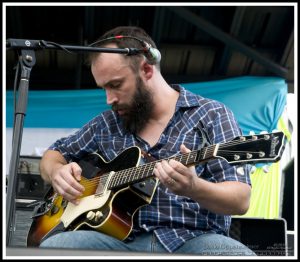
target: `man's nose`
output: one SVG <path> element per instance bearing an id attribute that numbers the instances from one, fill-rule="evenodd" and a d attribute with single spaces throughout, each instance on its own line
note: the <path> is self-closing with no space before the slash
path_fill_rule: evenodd
<path id="1" fill-rule="evenodd" d="M 116 95 L 111 90 L 107 89 L 106 90 L 106 100 L 108 105 L 112 105 L 112 104 L 117 102 L 118 100 Z"/>

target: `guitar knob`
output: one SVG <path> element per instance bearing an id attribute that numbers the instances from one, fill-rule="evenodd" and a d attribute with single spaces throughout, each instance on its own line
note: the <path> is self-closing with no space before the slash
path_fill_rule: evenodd
<path id="1" fill-rule="evenodd" d="M 94 213 L 96 212 L 90 211 L 86 214 L 88 215 L 86 216 L 88 220 L 93 220 L 96 214 Z"/>
<path id="2" fill-rule="evenodd" d="M 103 213 L 101 211 L 97 211 L 95 215 L 96 215 L 96 218 L 95 219 L 97 220 L 103 217 Z"/>

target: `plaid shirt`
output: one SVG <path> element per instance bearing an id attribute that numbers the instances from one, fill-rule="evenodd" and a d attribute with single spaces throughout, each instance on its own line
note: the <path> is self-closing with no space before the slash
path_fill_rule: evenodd
<path id="1" fill-rule="evenodd" d="M 67 161 L 80 158 L 91 152 L 97 152 L 107 161 L 111 161 L 126 148 L 133 146 L 137 146 L 157 159 L 167 158 L 180 152 L 180 145 L 183 144 L 192 150 L 197 150 L 206 143 L 215 144 L 231 140 L 242 134 L 233 116 L 232 112 L 221 103 L 192 93 L 177 84 L 172 87 L 180 92 L 174 115 L 161 135 L 157 143 L 152 147 L 145 141 L 137 136 L 127 132 L 123 129 L 121 119 L 112 111 L 106 111 L 90 121 L 81 129 L 71 136 L 57 140 L 49 149 L 60 151 Z M 228 235 L 231 221 L 231 216 L 216 214 L 204 208 L 198 203 L 187 197 L 174 194 L 160 183 L 150 204 L 140 208 L 135 217 L 135 222 L 130 239 L 140 232 L 147 231 L 153 231 L 161 243 L 169 252 L 173 252 L 188 240 L 204 233 L 210 232 Z M 243 174 L 237 173 L 237 166 L 229 165 L 225 160 L 217 159 L 196 166 L 196 171 L 199 177 L 214 183 L 225 181 L 240 181 L 251 185 L 248 168 Z"/>

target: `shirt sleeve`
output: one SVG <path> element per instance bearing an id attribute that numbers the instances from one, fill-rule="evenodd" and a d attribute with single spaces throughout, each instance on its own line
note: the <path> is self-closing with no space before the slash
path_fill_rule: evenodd
<path id="1" fill-rule="evenodd" d="M 98 147 L 95 138 L 96 129 L 98 128 L 99 118 L 98 116 L 83 126 L 81 129 L 67 137 L 61 138 L 52 144 L 48 149 L 53 150 L 59 151 L 63 155 L 67 162 L 74 161 L 82 158 L 85 155 L 97 151 Z"/>
<path id="2" fill-rule="evenodd" d="M 221 103 L 215 101 L 210 109 L 206 115 L 206 120 L 205 131 L 210 141 L 208 142 L 211 144 L 215 144 L 227 142 L 232 140 L 236 137 L 242 135 L 241 130 L 231 110 Z M 246 164 L 240 165 L 233 165 L 229 164 L 226 160 L 219 158 L 214 160 L 207 162 L 204 168 L 200 169 L 201 175 L 204 178 L 212 182 L 235 181 L 243 182 L 251 185 L 250 176 L 251 165 Z"/>

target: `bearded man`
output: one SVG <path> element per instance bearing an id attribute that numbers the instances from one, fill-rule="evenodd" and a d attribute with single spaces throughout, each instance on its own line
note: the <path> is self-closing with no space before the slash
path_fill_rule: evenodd
<path id="1" fill-rule="evenodd" d="M 154 63 L 141 53 L 130 56 L 112 53 L 92 53 L 89 58 L 92 74 L 98 87 L 106 93 L 107 103 L 112 109 L 101 113 L 69 137 L 58 139 L 45 153 L 41 161 L 40 168 L 43 179 L 51 184 L 55 192 L 68 202 L 66 210 L 61 219 L 65 223 L 62 230 L 44 237 L 40 246 L 44 248 L 67 248 L 146 252 L 209 255 L 256 255 L 249 248 L 229 237 L 231 215 L 242 215 L 248 210 L 251 188 L 249 170 L 244 166 L 244 172 L 237 172 L 237 167 L 229 165 L 224 159 L 217 159 L 200 164 L 188 165 L 179 158 L 171 158 L 181 154 L 189 156 L 192 151 L 199 150 L 205 140 L 211 144 L 223 143 L 241 135 L 240 129 L 231 111 L 222 103 L 193 94 L 179 85 L 167 83 L 161 74 L 159 60 Z M 137 27 L 125 26 L 115 28 L 104 34 L 93 46 L 109 48 L 132 48 L 141 49 L 147 47 L 156 48 L 155 43 L 143 29 Z M 146 167 L 126 169 L 124 173 L 120 173 L 120 166 L 131 160 L 121 153 L 133 147 L 138 147 L 145 157 L 150 156 L 156 160 L 147 172 L 145 180 L 139 180 L 141 187 L 152 183 L 154 177 L 156 182 L 151 193 L 130 184 L 126 185 L 126 175 L 134 177 L 136 170 L 143 172 Z M 88 190 L 88 183 L 81 183 L 84 178 L 82 171 L 83 167 L 78 160 L 96 152 L 101 156 L 102 162 L 107 164 L 109 171 L 96 173 L 97 183 L 102 183 L 91 198 L 85 195 Z M 128 207 L 127 213 L 132 217 L 130 229 L 124 237 L 118 237 L 123 228 L 117 228 L 115 220 L 124 221 L 116 210 L 124 210 Z M 74 220 L 81 220 L 82 227 L 75 228 L 67 225 L 71 219 L 71 211 L 78 212 Z M 132 203 L 148 199 L 147 204 L 143 203 L 139 208 L 133 209 L 129 207 Z M 92 202 L 115 193 L 116 197 L 110 196 L 97 206 Z M 114 187 L 115 175 L 119 175 L 118 179 L 123 188 Z M 120 200 L 123 204 L 114 204 Z"/>

